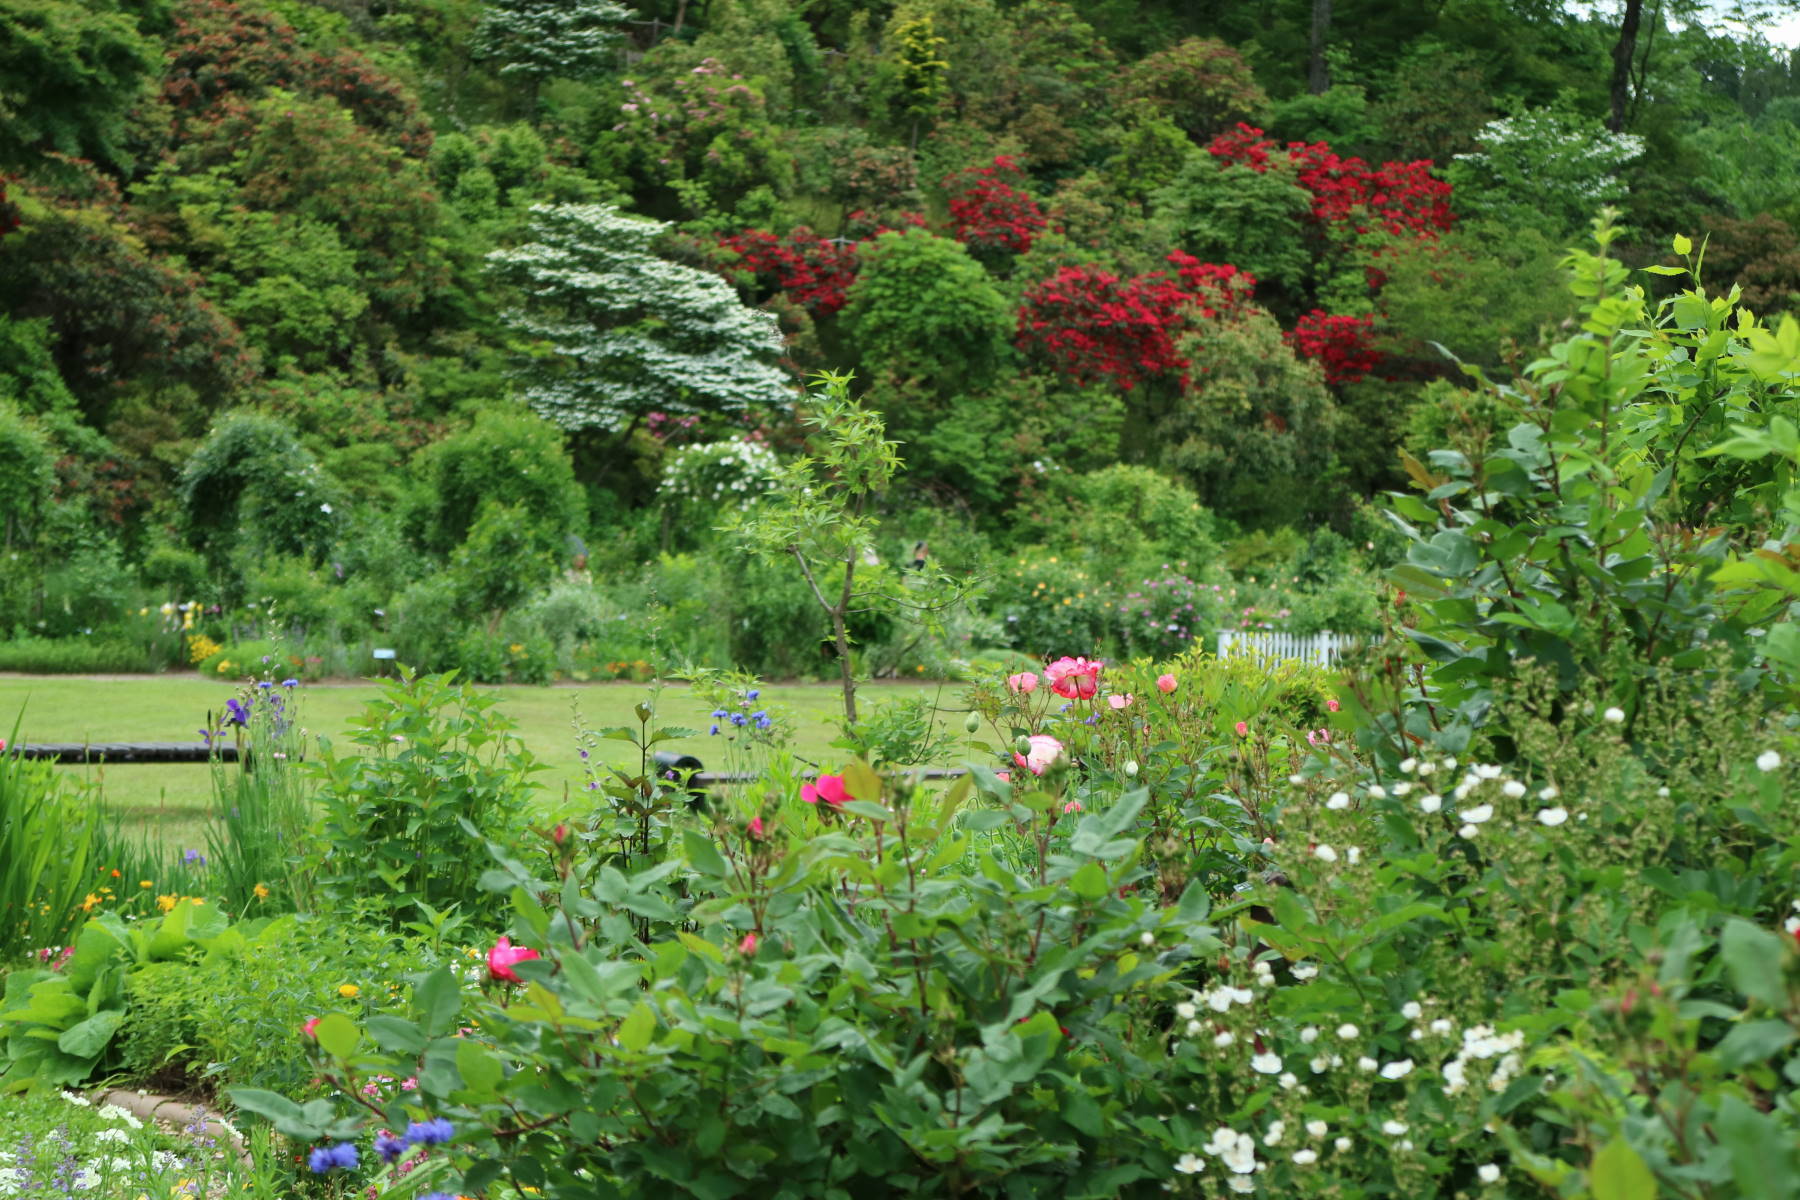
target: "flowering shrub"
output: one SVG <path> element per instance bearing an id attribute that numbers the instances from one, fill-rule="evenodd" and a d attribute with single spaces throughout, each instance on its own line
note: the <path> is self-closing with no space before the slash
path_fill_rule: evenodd
<path id="1" fill-rule="evenodd" d="M 720 246 L 738 255 L 738 265 L 816 314 L 829 314 L 841 308 L 856 272 L 856 244 L 820 237 L 809 228 L 800 225 L 783 237 L 765 230 L 750 230 L 720 238 Z"/>
<path id="2" fill-rule="evenodd" d="M 672 504 L 714 507 L 726 504 L 742 508 L 770 489 L 780 465 L 776 454 L 764 443 L 747 437 L 725 441 L 687 446 L 677 450 L 666 460 L 658 487 L 659 497 Z"/>
<path id="3" fill-rule="evenodd" d="M 1257 280 L 1234 266 L 1201 262 L 1178 250 L 1167 257 L 1175 273 L 1154 272 L 1126 279 L 1095 267 L 1062 267 L 1053 278 L 1028 288 L 1018 313 L 1016 342 L 1021 349 L 1048 357 L 1078 382 L 1106 378 L 1128 391 L 1147 380 L 1164 377 L 1182 378 L 1189 361 L 1176 350 L 1176 337 L 1202 320 L 1228 319 L 1248 302 Z"/>
<path id="4" fill-rule="evenodd" d="M 1312 196 L 1312 219 L 1326 228 L 1348 227 L 1361 234 L 1376 226 L 1393 235 L 1430 238 L 1451 228 L 1456 218 L 1449 206 L 1452 185 L 1431 176 L 1431 162 L 1384 163 L 1375 168 L 1360 158 L 1340 156 L 1324 143 L 1289 142 L 1282 152 L 1297 169 L 1296 182 Z M 1232 132 L 1220 134 L 1207 145 L 1208 152 L 1223 163 L 1238 163 L 1258 172 L 1267 171 L 1278 147 L 1257 128 L 1241 123 Z"/>
<path id="5" fill-rule="evenodd" d="M 1003 155 L 995 157 L 990 165 L 968 169 L 946 179 L 952 237 L 975 250 L 996 250 L 1022 254 L 1030 250 L 1034 239 L 1049 223 L 1034 198 L 1023 189 L 1025 173 L 1013 159 Z"/>
<path id="6" fill-rule="evenodd" d="M 1328 314 L 1316 309 L 1303 315 L 1285 336 L 1300 357 L 1318 361 L 1323 369 L 1326 382 L 1334 384 L 1354 382 L 1363 378 L 1380 365 L 1383 356 L 1372 344 L 1375 327 L 1375 318 Z"/>

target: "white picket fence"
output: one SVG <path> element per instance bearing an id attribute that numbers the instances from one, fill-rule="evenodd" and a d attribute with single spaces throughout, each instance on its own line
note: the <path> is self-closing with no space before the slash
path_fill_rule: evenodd
<path id="1" fill-rule="evenodd" d="M 1281 632 L 1238 630 L 1217 633 L 1217 655 L 1220 659 L 1247 657 L 1268 661 L 1302 661 L 1323 667 L 1333 666 L 1350 645 L 1350 639 L 1328 631 L 1303 637 Z"/>

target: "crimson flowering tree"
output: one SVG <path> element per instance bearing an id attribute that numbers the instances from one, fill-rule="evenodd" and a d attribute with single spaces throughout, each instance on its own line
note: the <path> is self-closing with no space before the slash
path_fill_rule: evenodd
<path id="1" fill-rule="evenodd" d="M 993 250 L 1022 253 L 1029 250 L 1035 237 L 1047 227 L 1048 220 L 1032 196 L 1022 188 L 1026 176 L 1015 160 L 1003 154 L 995 157 L 990 165 L 961 171 L 947 178 L 944 185 L 951 193 L 948 201 L 952 236 L 974 251 Z"/>
<path id="2" fill-rule="evenodd" d="M 1236 128 L 1213 139 L 1207 149 L 1216 159 L 1261 173 L 1269 170 L 1277 154 L 1284 155 L 1294 170 L 1295 182 L 1311 196 L 1311 218 L 1317 233 L 1332 245 L 1344 245 L 1356 237 L 1374 233 L 1418 241 L 1430 241 L 1453 227 L 1456 217 L 1450 206 L 1451 185 L 1432 176 L 1430 161 L 1386 162 L 1375 167 L 1359 157 L 1338 155 L 1325 143 L 1291 142 L 1281 148 L 1256 127 L 1241 123 Z M 1376 322 L 1371 317 L 1332 315 L 1316 308 L 1302 317 L 1287 337 L 1297 354 L 1320 361 L 1329 383 L 1353 382 L 1378 367 L 1382 356 L 1371 346 Z M 1364 266 L 1370 293 L 1379 293 L 1387 275 L 1375 265 Z"/>
<path id="3" fill-rule="evenodd" d="M 1383 356 L 1370 345 L 1374 330 L 1374 318 L 1329 314 L 1317 308 L 1299 318 L 1294 328 L 1285 335 L 1298 356 L 1319 361 L 1328 384 L 1358 381 L 1379 366 Z"/>
<path id="4" fill-rule="evenodd" d="M 1249 302 L 1255 286 L 1255 277 L 1229 264 L 1203 263 L 1179 250 L 1167 257 L 1175 273 L 1154 272 L 1126 279 L 1093 266 L 1067 267 L 1027 291 L 1018 315 L 1016 344 L 1023 350 L 1051 358 L 1072 378 L 1083 383 L 1109 379 L 1128 391 L 1147 379 L 1175 375 L 1184 379 L 1189 362 L 1177 349 L 1177 338 L 1197 321 L 1232 317 Z"/>
<path id="5" fill-rule="evenodd" d="M 847 217 L 846 231 L 855 237 L 823 238 L 807 226 L 798 226 L 782 236 L 766 230 L 751 229 L 719 238 L 719 246 L 737 255 L 736 266 L 756 276 L 759 282 L 783 293 L 815 315 L 831 314 L 842 308 L 858 273 L 860 248 L 868 241 L 896 227 L 875 220 L 872 215 L 858 209 Z M 898 215 L 899 228 L 924 228 L 928 224 L 923 214 L 906 212 Z"/>

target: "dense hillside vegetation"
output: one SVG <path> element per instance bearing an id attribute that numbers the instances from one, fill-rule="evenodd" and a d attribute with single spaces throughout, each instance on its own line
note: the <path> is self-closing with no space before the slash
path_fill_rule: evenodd
<path id="1" fill-rule="evenodd" d="M 720 533 L 805 444 L 800 382 L 817 369 L 851 371 L 906 465 L 877 503 L 870 572 L 925 562 L 981 585 L 944 623 L 868 618 L 851 630 L 872 671 L 941 673 L 979 650 L 1157 652 L 1224 625 L 1368 629 L 1388 533 L 1366 504 L 1454 429 L 1498 420 L 1464 370 L 1503 374 L 1528 360 L 1575 312 L 1559 263 L 1604 204 L 1623 210 L 1625 264 L 1655 264 L 1675 231 L 1707 236 L 1702 281 L 1768 315 L 1800 290 L 1800 82 L 1789 53 L 1676 6 L 1561 5 L 1534 0 L 1134 4 L 1045 0 L 653 0 L 0 0 L 0 594 L 6 667 L 234 667 L 276 651 L 309 672 L 360 670 L 371 644 L 488 679 L 635 674 L 683 660 L 802 674 L 834 671 L 804 579 Z"/>

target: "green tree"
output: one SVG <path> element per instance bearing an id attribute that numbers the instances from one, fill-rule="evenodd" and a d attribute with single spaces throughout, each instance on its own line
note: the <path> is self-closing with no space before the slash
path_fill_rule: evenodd
<path id="1" fill-rule="evenodd" d="M 221 419 L 185 466 L 179 484 L 178 501 L 190 542 L 207 557 L 210 566 L 231 592 L 244 564 L 269 555 L 296 555 L 318 560 L 331 542 L 342 502 L 335 485 L 285 422 L 261 413 L 234 412 Z"/>
<path id="2" fill-rule="evenodd" d="M 1241 53 L 1213 38 L 1189 38 L 1144 58 L 1129 67 L 1119 87 L 1121 101 L 1143 100 L 1155 105 L 1199 144 L 1239 122 L 1259 123 L 1269 101 Z"/>
<path id="3" fill-rule="evenodd" d="M 559 428 L 528 413 L 489 409 L 479 413 L 470 428 L 425 448 L 413 463 L 419 486 L 412 521 L 421 544 L 437 553 L 447 553 L 468 538 L 481 510 L 492 502 L 520 511 L 536 551 L 554 554 L 568 536 L 585 528 L 585 502 Z"/>
<path id="4" fill-rule="evenodd" d="M 125 148 L 127 116 L 159 62 L 154 44 L 141 35 L 134 19 L 108 0 L 0 0 L 0 166 L 17 169 L 35 166 L 46 151 L 128 166 L 131 156 Z"/>
<path id="5" fill-rule="evenodd" d="M 489 0 L 475 29 L 472 47 L 475 58 L 494 62 L 501 77 L 526 83 L 532 108 L 541 82 L 552 77 L 592 77 L 610 68 L 620 35 L 616 27 L 631 15 L 628 9 L 612 0 Z"/>
<path id="6" fill-rule="evenodd" d="M 505 314 L 512 333 L 538 349 L 523 372 L 524 397 L 535 411 L 565 428 L 628 435 L 651 410 L 680 415 L 732 412 L 760 405 L 781 405 L 792 395 L 788 380 L 773 363 L 782 344 L 773 316 L 743 306 L 732 286 L 719 276 L 661 258 L 652 247 L 667 225 L 626 216 L 610 205 L 541 205 L 531 208 L 530 243 L 488 255 L 495 277 L 519 289 L 520 303 Z"/>
<path id="7" fill-rule="evenodd" d="M 998 287 L 961 244 L 920 229 L 886 232 L 862 248 L 858 279 L 849 290 L 840 321 L 865 365 L 924 380 L 941 389 L 965 389 L 987 381 L 1007 355 L 1013 315 Z"/>
<path id="8" fill-rule="evenodd" d="M 1227 164 L 1204 152 L 1192 152 L 1175 180 L 1155 194 L 1155 215 L 1167 225 L 1177 244 L 1204 261 L 1228 262 L 1252 273 L 1261 285 L 1281 288 L 1293 295 L 1308 284 L 1313 262 L 1307 239 L 1303 236 L 1312 201 L 1308 192 L 1297 184 L 1293 164 L 1283 156 L 1271 156 L 1266 170 L 1260 172 L 1241 164 Z"/>

